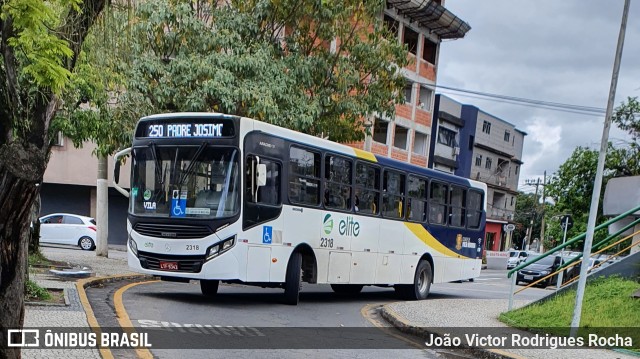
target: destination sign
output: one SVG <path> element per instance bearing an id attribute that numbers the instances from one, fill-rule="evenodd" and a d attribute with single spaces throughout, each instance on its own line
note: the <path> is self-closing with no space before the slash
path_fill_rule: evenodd
<path id="1" fill-rule="evenodd" d="M 138 133 L 142 135 L 137 137 L 158 138 L 216 138 L 233 137 L 235 133 L 232 121 L 218 120 L 211 120 L 207 121 L 201 120 L 202 121 L 184 122 L 174 122 L 152 121 L 145 123 L 143 127 L 138 129 Z"/>

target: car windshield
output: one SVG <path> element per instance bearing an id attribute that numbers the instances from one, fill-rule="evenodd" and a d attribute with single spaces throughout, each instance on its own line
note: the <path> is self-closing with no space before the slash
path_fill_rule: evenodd
<path id="1" fill-rule="evenodd" d="M 516 257 L 518 256 L 518 252 L 510 252 L 510 257 Z"/>
<path id="2" fill-rule="evenodd" d="M 130 212 L 137 215 L 157 217 L 194 218 L 221 218 L 235 215 L 239 210 L 239 187 L 238 150 L 233 148 L 225 148 L 203 145 L 199 147 L 190 146 L 178 147 L 157 147 L 153 144 L 147 147 L 134 148 L 132 168 L 133 175 L 131 193 Z"/>
<path id="3" fill-rule="evenodd" d="M 552 256 L 548 256 L 536 262 L 535 264 L 546 265 L 553 265 L 555 259 L 556 258 Z M 531 262 L 540 256 L 529 256 L 527 260 L 527 262 Z"/>

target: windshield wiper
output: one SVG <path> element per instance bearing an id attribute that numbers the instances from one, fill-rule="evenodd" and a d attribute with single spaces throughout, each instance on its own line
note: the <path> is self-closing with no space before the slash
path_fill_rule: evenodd
<path id="1" fill-rule="evenodd" d="M 195 166 L 196 161 L 202 153 L 207 146 L 207 142 L 203 142 L 194 155 L 190 161 L 189 165 L 187 167 L 182 173 L 182 174 L 178 183 L 178 189 L 180 189 Z"/>

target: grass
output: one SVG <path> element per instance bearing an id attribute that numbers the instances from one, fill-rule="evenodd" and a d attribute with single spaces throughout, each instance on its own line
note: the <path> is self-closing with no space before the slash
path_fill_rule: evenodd
<path id="1" fill-rule="evenodd" d="M 593 332 L 607 332 L 607 328 L 612 328 L 608 332 L 614 334 L 621 330 L 626 332 L 625 328 L 633 328 L 634 343 L 640 342 L 637 334 L 640 330 L 640 300 L 632 298 L 631 295 L 640 288 L 640 282 L 616 277 L 601 278 L 588 283 L 584 296 L 581 319 L 581 329 L 578 333 Z M 544 302 L 501 314 L 499 318 L 502 322 L 515 327 L 539 330 L 558 335 L 568 335 L 575 304 L 576 290 L 571 290 L 558 295 L 551 299 Z M 633 346 L 637 348 L 637 343 Z"/>
<path id="2" fill-rule="evenodd" d="M 29 253 L 28 262 L 29 266 L 36 265 L 50 265 L 51 261 L 46 258 L 40 251 L 41 250 L 38 250 L 33 253 Z"/>
<path id="3" fill-rule="evenodd" d="M 29 280 L 25 284 L 25 300 L 48 301 L 52 300 L 52 296 L 47 289 L 41 287 L 33 281 Z"/>

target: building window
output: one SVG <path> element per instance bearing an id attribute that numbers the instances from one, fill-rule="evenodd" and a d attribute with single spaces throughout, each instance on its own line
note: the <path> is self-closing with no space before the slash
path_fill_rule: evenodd
<path id="1" fill-rule="evenodd" d="M 483 127 L 482 132 L 489 134 L 490 134 L 491 127 L 491 123 L 487 121 L 484 121 L 483 123 Z"/>
<path id="2" fill-rule="evenodd" d="M 397 36 L 397 33 L 399 25 L 398 21 L 386 14 L 384 16 L 384 24 L 386 29 L 391 33 Z"/>
<path id="3" fill-rule="evenodd" d="M 434 94 L 433 90 L 423 86 L 421 86 L 419 90 L 420 91 L 419 98 L 419 106 L 422 110 L 429 111 L 431 110 L 432 99 Z"/>
<path id="4" fill-rule="evenodd" d="M 320 197 L 320 181 L 321 157 L 320 153 L 314 152 L 304 149 L 292 146 L 290 150 L 289 187 L 289 198 L 292 203 L 311 205 L 318 205 Z"/>
<path id="5" fill-rule="evenodd" d="M 419 155 L 426 156 L 427 152 L 427 148 L 429 141 L 429 136 L 426 134 L 421 133 L 416 131 L 415 133 L 413 151 L 414 153 Z"/>
<path id="6" fill-rule="evenodd" d="M 407 150 L 408 134 L 408 128 L 405 128 L 396 124 L 395 129 L 393 146 L 400 149 L 405 150 Z"/>
<path id="7" fill-rule="evenodd" d="M 511 206 L 515 205 L 514 204 L 514 196 L 511 196 Z"/>
<path id="8" fill-rule="evenodd" d="M 389 122 L 378 118 L 375 119 L 375 120 L 373 132 L 373 140 L 378 143 L 387 144 L 387 135 L 389 126 Z"/>
<path id="9" fill-rule="evenodd" d="M 519 170 L 519 166 L 517 165 L 516 164 L 515 171 L 515 175 L 518 175 Z"/>
<path id="10" fill-rule="evenodd" d="M 404 95 L 405 103 L 410 104 L 414 103 L 413 102 L 413 82 L 407 81 L 406 82 L 404 90 Z"/>
<path id="11" fill-rule="evenodd" d="M 486 158 L 485 168 L 487 169 L 491 169 L 492 165 L 492 159 L 489 157 Z"/>
<path id="12" fill-rule="evenodd" d="M 417 53 L 417 48 L 419 35 L 418 33 L 407 26 L 405 26 L 404 29 L 403 43 L 407 46 L 408 51 L 414 55 L 418 54 Z"/>
<path id="13" fill-rule="evenodd" d="M 504 139 L 504 141 L 509 142 L 510 138 L 510 132 L 507 130 L 505 130 Z"/>
<path id="14" fill-rule="evenodd" d="M 457 139 L 456 141 L 457 134 L 456 132 L 447 128 L 441 127 L 439 127 L 438 134 L 438 143 L 443 144 L 450 147 L 457 147 Z"/>
<path id="15" fill-rule="evenodd" d="M 424 42 L 424 46 L 422 56 L 424 60 L 430 63 L 435 65 L 436 61 L 437 49 L 438 45 L 435 43 L 425 38 Z"/>
<path id="16" fill-rule="evenodd" d="M 64 146 L 64 137 L 61 131 L 57 131 L 54 136 L 52 136 L 51 142 L 52 146 L 58 146 L 60 147 Z"/>
<path id="17" fill-rule="evenodd" d="M 480 154 L 476 156 L 475 163 L 476 166 L 481 166 L 482 164 L 482 154 L 481 156 Z"/>
<path id="18" fill-rule="evenodd" d="M 474 136 L 472 135 L 469 136 L 469 141 L 468 150 L 471 151 L 473 150 L 474 142 Z"/>

